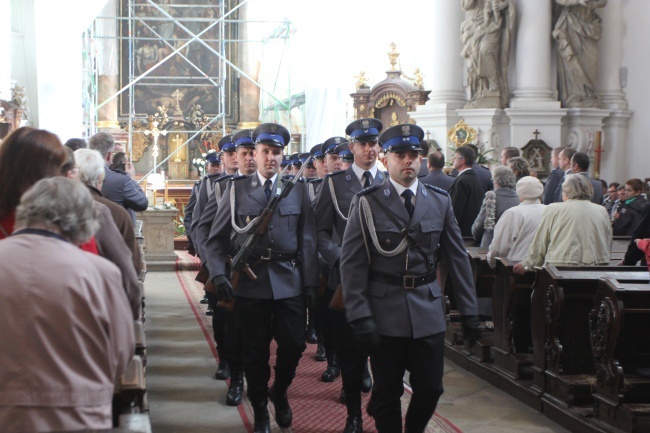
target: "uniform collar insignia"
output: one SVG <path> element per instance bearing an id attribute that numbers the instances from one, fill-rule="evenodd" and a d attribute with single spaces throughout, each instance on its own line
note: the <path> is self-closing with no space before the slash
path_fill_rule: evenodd
<path id="1" fill-rule="evenodd" d="M 389 188 L 388 188 L 384 190 L 384 194 L 387 199 L 391 194 L 391 192 Z"/>
<path id="2" fill-rule="evenodd" d="M 380 171 L 377 176 L 379 180 L 383 180 L 383 174 L 380 172 L 382 171 Z"/>
<path id="3" fill-rule="evenodd" d="M 258 179 L 257 181 L 256 179 L 252 181 L 252 187 L 256 187 L 258 184 Z"/>
<path id="4" fill-rule="evenodd" d="M 351 180 L 351 175 L 347 174 L 349 175 L 346 175 L 346 180 L 349 181 Z"/>
<path id="5" fill-rule="evenodd" d="M 425 187 L 423 185 L 421 188 L 421 191 L 424 197 L 427 197 L 428 194 Z"/>

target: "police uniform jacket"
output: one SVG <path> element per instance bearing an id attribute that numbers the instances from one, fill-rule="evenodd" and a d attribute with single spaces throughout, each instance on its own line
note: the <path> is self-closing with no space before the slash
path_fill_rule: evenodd
<path id="1" fill-rule="evenodd" d="M 347 222 L 347 218 L 353 197 L 357 193 L 364 189 L 351 166 L 346 170 L 333 173 L 325 177 L 316 208 L 316 226 L 318 238 L 318 251 L 330 266 L 334 266 L 341 255 L 341 246 L 338 240 L 342 238 Z M 385 177 L 382 171 L 378 169 L 376 176 L 373 180 L 373 184 L 381 184 Z M 333 190 L 336 198 L 336 205 L 332 194 Z M 336 210 L 338 206 L 340 213 Z"/>
<path id="2" fill-rule="evenodd" d="M 195 242 L 195 246 L 201 260 L 202 264 L 206 264 L 206 258 L 207 254 L 205 248 L 216 213 L 218 208 L 218 204 L 223 195 L 223 191 L 227 188 L 229 180 L 233 178 L 233 176 L 227 174 L 217 178 L 213 185 L 213 192 L 210 196 L 200 216 L 193 232 Z"/>
<path id="3" fill-rule="evenodd" d="M 198 191 L 201 181 L 196 181 L 193 186 L 188 202 L 185 208 L 183 223 L 185 228 L 186 235 L 191 242 L 193 241 L 191 234 L 191 225 L 193 218 L 193 214 L 194 208 L 196 204 L 196 200 L 198 195 Z"/>
<path id="4" fill-rule="evenodd" d="M 214 174 L 210 174 L 204 177 L 199 186 L 199 189 L 193 213 L 193 221 L 191 227 L 191 235 L 194 236 L 202 213 L 206 205 L 214 190 L 214 185 L 215 181 L 223 176 L 222 173 L 216 173 Z"/>
<path id="5" fill-rule="evenodd" d="M 316 207 L 323 183 L 323 178 L 313 179 L 309 180 L 308 186 L 309 190 L 309 194 L 313 207 L 316 208 Z"/>
<path id="6" fill-rule="evenodd" d="M 122 206 L 128 210 L 135 224 L 135 212 L 140 211 L 145 211 L 148 206 L 148 200 L 145 194 L 138 184 L 138 183 L 131 179 L 127 173 L 109 169 L 107 165 L 105 167 L 105 175 L 101 191 L 104 197 Z"/>
<path id="7" fill-rule="evenodd" d="M 259 248 L 270 248 L 273 252 L 298 253 L 299 260 L 264 260 L 255 255 L 248 261 L 257 278 L 255 282 L 243 273 L 240 277 L 236 295 L 251 298 L 276 300 L 302 295 L 304 286 L 318 286 L 319 282 L 316 240 L 313 209 L 310 202 L 306 183 L 299 180 L 287 197 L 283 198 L 272 217 L 268 229 L 262 236 L 258 244 Z M 232 229 L 231 216 L 233 212 L 235 222 L 239 228 L 244 228 L 254 218 L 260 215 L 268 203 L 263 187 L 256 172 L 251 176 L 241 176 L 233 179 L 223 193 L 206 246 L 207 267 L 211 276 L 226 275 L 226 261 L 230 246 L 230 237 Z M 248 234 L 237 234 L 235 245 L 239 248 L 245 241 Z M 230 203 L 231 188 L 235 190 L 234 207 Z M 275 193 L 278 186 L 277 181 L 271 190 Z"/>
<path id="8" fill-rule="evenodd" d="M 401 285 L 380 282 L 379 278 L 409 275 L 421 276 L 431 272 L 426 262 L 430 259 L 434 264 L 441 253 L 448 264 L 460 315 L 478 315 L 476 296 L 469 260 L 458 226 L 455 221 L 450 199 L 446 192 L 431 186 L 418 183 L 414 213 L 411 219 L 390 180 L 386 180 L 382 185 L 372 186 L 354 198 L 343 240 L 341 263 L 341 276 L 347 319 L 351 322 L 358 319 L 374 316 L 380 336 L 420 338 L 443 332 L 446 328 L 446 323 L 441 289 L 437 281 L 418 285 L 410 290 Z M 405 236 L 400 232 L 404 227 L 423 249 L 425 255 L 410 246 L 403 252 L 393 257 L 387 257 L 380 252 L 374 242 L 360 200 L 364 196 L 372 212 L 372 218 L 378 246 L 385 251 L 393 251 Z M 389 211 L 403 227 L 398 226 L 388 216 Z M 371 199 L 370 194 L 378 199 L 379 204 Z M 408 272 L 405 266 L 408 252 Z"/>

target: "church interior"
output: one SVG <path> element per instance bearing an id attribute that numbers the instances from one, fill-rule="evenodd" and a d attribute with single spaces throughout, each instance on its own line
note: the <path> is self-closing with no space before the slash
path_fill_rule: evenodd
<path id="1" fill-rule="evenodd" d="M 257 409 L 245 392 L 240 405 L 223 404 L 235 378 L 214 379 L 224 357 L 215 346 L 214 309 L 204 295 L 215 288 L 193 246 L 187 219 L 205 180 L 216 157 L 225 166 L 226 142 L 239 132 L 276 124 L 286 127 L 291 137 L 283 146 L 284 160 L 302 156 L 305 167 L 333 137 L 347 139 L 346 126 L 360 119 L 379 119 L 384 129 L 418 127 L 424 132 L 421 176 L 434 172 L 431 154 L 442 156 L 441 170 L 452 184 L 468 167 L 455 165 L 469 143 L 474 146 L 475 165 L 485 168 L 492 187 L 499 191 L 495 168 L 510 166 L 514 181 L 507 187 L 517 196 L 521 178 L 534 177 L 560 197 L 548 203 L 538 194 L 538 205 L 562 202 L 564 175 L 581 171 L 601 192 L 599 207 L 607 210 L 607 259 L 576 266 L 571 260 L 534 264 L 518 273 L 519 259 L 493 254 L 488 240 L 462 232 L 480 317 L 480 339 L 469 338 L 445 261 L 434 271 L 442 292 L 446 320 L 444 390 L 426 432 L 650 432 L 650 345 L 644 333 L 650 323 L 650 279 L 645 256 L 636 250 L 638 239 L 650 238 L 648 194 L 650 190 L 650 172 L 643 118 L 650 118 L 650 57 L 646 57 L 645 37 L 650 3 L 644 0 L 451 0 L 388 2 L 334 0 L 323 5 L 287 0 L 0 0 L 0 143 L 0 168 L 3 144 L 18 129 L 29 127 L 54 133 L 62 143 L 106 133 L 124 151 L 129 176 L 146 197 L 147 206 L 134 214 L 136 272 L 143 303 L 135 328 L 135 355 L 117 381 L 112 402 L 112 429 L 88 429 L 82 431 L 147 432 L 339 432 L 376 431 L 373 417 L 366 412 L 371 393 L 362 393 L 364 430 L 348 430 L 341 381 L 321 382 L 326 364 L 317 360 L 322 341 L 308 339 L 289 396 L 293 409 L 293 426 L 285 428 L 271 415 L 270 430 L 257 430 Z M 404 417 L 418 387 L 406 373 L 401 406 Z M 13 403 L 0 384 L 0 431 L 22 431 L 1 425 Z M 523 174 L 508 162 L 510 148 L 526 166 Z M 388 178 L 386 149 L 381 148 L 377 165 Z M 485 189 L 478 200 L 484 220 L 490 207 Z M 617 231 L 615 220 L 626 213 L 634 222 Z M 502 215 L 498 194 L 490 232 Z M 522 313 L 530 340 L 520 346 Z M 270 366 L 277 360 L 273 341 Z M 520 194 L 513 207 L 527 200 Z"/>

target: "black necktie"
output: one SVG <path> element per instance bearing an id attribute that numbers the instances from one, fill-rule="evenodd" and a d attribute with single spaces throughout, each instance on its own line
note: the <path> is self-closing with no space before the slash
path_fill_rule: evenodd
<path id="1" fill-rule="evenodd" d="M 363 175 L 364 179 L 365 177 L 364 188 L 368 188 L 371 185 L 372 181 L 372 176 L 370 172 L 369 171 L 365 171 Z"/>
<path id="2" fill-rule="evenodd" d="M 410 217 L 413 217 L 414 207 L 412 200 L 414 194 L 410 189 L 406 189 L 401 195 L 404 199 L 404 204 L 406 209 L 409 214 Z"/>
<path id="3" fill-rule="evenodd" d="M 264 184 L 264 191 L 266 195 L 268 201 L 269 198 L 270 200 L 271 193 L 271 189 L 272 181 L 269 179 L 267 179 Z"/>

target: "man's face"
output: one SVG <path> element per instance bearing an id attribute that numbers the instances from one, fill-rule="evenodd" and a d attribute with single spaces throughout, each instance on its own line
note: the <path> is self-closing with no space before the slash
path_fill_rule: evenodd
<path id="1" fill-rule="evenodd" d="M 330 153 L 325 155 L 325 164 L 327 168 L 328 173 L 332 173 L 341 169 L 341 165 L 339 155 Z"/>
<path id="2" fill-rule="evenodd" d="M 457 153 L 456 152 L 452 158 L 453 168 L 459 171 L 460 171 L 464 165 L 465 159 L 459 154 Z"/>
<path id="3" fill-rule="evenodd" d="M 249 175 L 254 173 L 257 167 L 256 162 L 254 156 L 254 149 L 246 147 L 240 147 L 237 151 L 237 156 L 238 166 L 240 173 L 245 175 Z"/>
<path id="4" fill-rule="evenodd" d="M 408 187 L 415 181 L 419 172 L 421 163 L 421 157 L 418 151 L 412 150 L 405 150 L 407 151 L 387 152 L 384 162 L 388 170 L 391 179 L 404 186 Z"/>
<path id="5" fill-rule="evenodd" d="M 221 167 L 221 164 L 215 163 L 208 163 L 207 166 L 207 174 L 214 174 L 219 172 Z"/>
<path id="6" fill-rule="evenodd" d="M 350 143 L 349 147 L 354 156 L 354 163 L 363 169 L 369 169 L 375 165 L 380 148 L 377 140 L 373 140 L 371 141 L 356 141 Z"/>
<path id="7" fill-rule="evenodd" d="M 307 178 L 308 179 L 313 179 L 317 177 L 317 171 L 315 167 L 309 163 L 303 172 L 303 177 Z"/>
<path id="8" fill-rule="evenodd" d="M 609 187 L 607 191 L 608 196 L 611 201 L 614 201 L 618 199 L 618 191 L 616 187 Z"/>
<path id="9" fill-rule="evenodd" d="M 294 176 L 296 176 L 298 173 L 301 167 L 301 166 L 296 165 L 292 165 L 291 170 L 291 174 Z"/>
<path id="10" fill-rule="evenodd" d="M 313 162 L 316 172 L 318 178 L 323 178 L 327 175 L 328 171 L 327 166 L 325 162 L 325 158 L 323 157 L 321 158 L 317 158 L 313 159 Z"/>
<path id="11" fill-rule="evenodd" d="M 621 200 L 626 200 L 627 198 L 626 192 L 625 188 L 623 188 L 618 190 L 618 199 Z"/>
<path id="12" fill-rule="evenodd" d="M 235 152 L 223 152 L 221 156 L 222 162 L 224 166 L 226 171 L 230 174 L 232 174 L 236 172 L 238 168 L 237 156 Z"/>
<path id="13" fill-rule="evenodd" d="M 277 173 L 281 163 L 283 151 L 282 147 L 274 146 L 260 143 L 255 146 L 254 157 L 257 164 L 257 169 L 261 175 L 268 179 Z"/>
<path id="14" fill-rule="evenodd" d="M 509 159 L 506 154 L 505 151 L 502 151 L 500 155 L 500 161 L 502 165 L 507 166 L 508 160 Z"/>
<path id="15" fill-rule="evenodd" d="M 565 155 L 564 151 L 561 151 L 559 155 L 559 160 L 560 168 L 564 171 L 568 170 L 570 167 L 571 162 L 570 158 L 565 157 Z"/>
<path id="16" fill-rule="evenodd" d="M 559 153 L 561 153 L 562 152 L 555 153 L 557 152 L 552 152 L 551 157 L 551 164 L 553 168 L 555 168 L 559 167 Z"/>
<path id="17" fill-rule="evenodd" d="M 624 189 L 626 198 L 626 200 L 640 195 L 641 194 L 641 190 L 636 190 L 631 186 L 632 185 L 626 184 Z"/>

